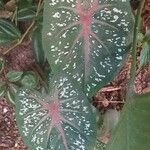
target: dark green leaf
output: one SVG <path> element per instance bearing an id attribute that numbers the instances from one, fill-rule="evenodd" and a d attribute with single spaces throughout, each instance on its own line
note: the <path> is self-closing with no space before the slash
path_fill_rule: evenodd
<path id="1" fill-rule="evenodd" d="M 2 45 L 6 44 L 5 45 L 9 43 L 11 43 L 15 40 L 14 37 L 10 37 L 6 35 L 8 34 L 4 33 L 0 33 L 0 44 Z"/>
<path id="2" fill-rule="evenodd" d="M 6 84 L 4 82 L 0 82 L 0 98 L 4 96 L 6 89 Z"/>
<path id="3" fill-rule="evenodd" d="M 33 53 L 37 63 L 41 65 L 44 65 L 46 58 L 45 60 L 45 56 L 42 43 L 42 26 L 38 26 L 34 31 L 32 35 L 32 45 L 33 49 L 32 47 Z"/>
<path id="4" fill-rule="evenodd" d="M 15 96 L 19 88 L 17 85 L 11 83 L 10 85 L 9 83 L 9 88 L 11 92 L 12 92 Z"/>
<path id="5" fill-rule="evenodd" d="M 137 96 L 136 96 L 128 100 L 127 104 L 125 104 L 123 111 L 120 117 L 121 118 L 116 128 L 108 146 L 106 149 L 109 150 L 149 150 L 150 146 L 150 122 L 149 115 L 150 117 L 150 94 L 143 94 L 145 95 Z"/>
<path id="6" fill-rule="evenodd" d="M 21 36 L 21 34 L 17 27 L 10 21 L 6 19 L 0 19 L 0 44 L 4 44 L 18 40 Z"/>
<path id="7" fill-rule="evenodd" d="M 45 0 L 43 26 L 43 45 L 46 55 L 54 73 L 65 71 L 72 76 L 79 82 L 84 84 L 84 88 L 87 95 L 91 97 L 101 87 L 111 80 L 114 76 L 120 67 L 123 59 L 129 47 L 132 35 L 133 27 L 133 20 L 129 0 L 94 0 L 84 1 L 82 4 L 80 0 L 66 1 L 57 1 Z"/>
<path id="8" fill-rule="evenodd" d="M 4 7 L 4 5 L 3 0 L 0 0 L 0 9 L 3 9 Z"/>
<path id="9" fill-rule="evenodd" d="M 97 128 L 101 128 L 103 121 L 102 116 L 99 110 L 96 110 L 96 118 L 97 124 Z"/>
<path id="10" fill-rule="evenodd" d="M 16 94 L 18 90 L 18 87 L 14 84 L 9 84 L 9 86 L 6 92 L 6 97 L 9 102 L 14 105 L 15 105 L 16 99 Z"/>
<path id="11" fill-rule="evenodd" d="M 23 74 L 23 72 L 21 71 L 9 71 L 6 75 L 6 76 L 10 82 L 16 82 L 20 80 Z"/>
<path id="12" fill-rule="evenodd" d="M 38 24 L 42 26 L 43 24 L 43 12 L 41 11 L 38 16 L 35 17 L 35 21 L 37 25 Z"/>
<path id="13" fill-rule="evenodd" d="M 22 9 L 19 10 L 17 16 L 18 21 L 20 21 L 33 20 L 35 18 L 36 14 L 36 9 L 38 9 L 34 6 L 30 7 L 26 7 Z"/>
<path id="14" fill-rule="evenodd" d="M 48 83 L 49 83 L 50 79 L 52 76 L 51 72 L 51 68 L 48 62 L 46 62 L 44 66 L 44 72 L 45 82 Z"/>
<path id="15" fill-rule="evenodd" d="M 91 150 L 94 148 L 96 137 L 96 125 L 95 127 L 96 122 L 95 115 L 92 111 L 90 105 L 86 99 L 86 96 L 82 92 L 82 90 L 73 83 L 71 81 L 67 76 L 62 76 L 51 81 L 51 85 L 52 89 L 50 89 L 50 95 L 43 95 L 35 91 L 21 90 L 18 96 L 16 103 L 16 111 L 17 123 L 21 134 L 22 134 L 24 141 L 28 146 L 29 149 L 34 150 L 40 149 L 47 150 Z"/>
<path id="16" fill-rule="evenodd" d="M 142 67 L 149 63 L 150 61 L 150 43 L 146 42 L 145 42 L 143 46 L 143 49 L 141 50 L 140 59 L 140 64 Z"/>
<path id="17" fill-rule="evenodd" d="M 11 91 L 7 90 L 6 93 L 6 97 L 9 102 L 14 105 L 15 105 L 15 95 L 13 95 L 13 93 Z"/>
<path id="18" fill-rule="evenodd" d="M 2 73 L 5 65 L 5 59 L 4 58 L 0 56 L 0 75 Z"/>
<path id="19" fill-rule="evenodd" d="M 36 86 L 38 82 L 38 81 L 37 77 L 34 72 L 29 71 L 29 72 L 24 73 L 24 74 L 21 80 L 21 84 L 25 87 L 29 89 L 31 89 L 35 87 L 36 87 Z"/>
<path id="20" fill-rule="evenodd" d="M 33 0 L 18 0 L 18 5 L 17 3 L 19 10 L 25 8 L 31 7 L 33 4 Z"/>
<path id="21" fill-rule="evenodd" d="M 17 27 L 16 27 L 14 23 L 13 24 L 10 20 L 4 19 L 0 19 L 0 32 L 2 32 L 3 34 L 3 32 L 13 37 L 17 37 L 15 36 L 20 37 L 20 32 Z"/>

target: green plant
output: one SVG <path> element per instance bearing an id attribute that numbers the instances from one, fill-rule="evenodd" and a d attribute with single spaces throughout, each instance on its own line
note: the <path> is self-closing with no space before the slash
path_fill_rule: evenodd
<path id="1" fill-rule="evenodd" d="M 21 134 L 29 148 L 30 149 L 67 149 L 65 150 L 74 149 L 90 149 L 94 146 L 96 127 L 95 120 L 95 116 L 90 106 L 86 97 L 78 87 L 75 83 L 65 75 L 57 78 L 54 78 L 51 82 L 50 94 L 42 94 L 32 90 L 32 91 L 22 89 L 19 94 L 17 99 L 16 108 L 17 120 Z M 90 142 L 93 141 L 93 143 Z"/>
<path id="2" fill-rule="evenodd" d="M 29 89 L 32 88 L 32 89 L 35 88 L 35 87 L 38 83 L 37 77 L 34 72 L 27 72 L 17 71 L 13 70 L 9 71 L 6 73 L 5 69 L 6 59 L 5 61 L 4 57 L 0 57 L 0 64 L 1 64 L 0 68 L 1 72 L 0 70 L 0 75 L 4 77 L 3 78 L 0 82 L 0 98 L 5 97 L 8 99 L 11 104 L 15 105 L 16 98 L 15 97 L 17 92 L 20 87 L 25 87 Z"/>
<path id="3" fill-rule="evenodd" d="M 143 41 L 144 42 L 142 51 L 141 52 L 140 59 L 140 63 L 142 67 L 149 63 L 150 61 L 150 30 L 148 30 L 143 38 L 142 42 Z"/>
<path id="4" fill-rule="evenodd" d="M 1 3 L 3 4 L 1 8 L 0 6 L 0 11 L 2 11 L 3 12 L 0 20 L 0 42 L 1 46 L 2 44 L 4 45 L 12 43 L 11 47 L 7 49 L 3 52 L 3 55 L 5 55 L 12 50 L 22 43 L 27 36 L 27 35 L 32 37 L 33 53 L 35 54 L 34 56 L 37 62 L 38 63 L 43 65 L 43 64 L 45 60 L 44 56 L 45 57 L 42 45 L 41 34 L 41 32 L 37 32 L 38 29 L 39 31 L 42 29 L 42 25 L 43 15 L 42 17 L 43 9 L 43 4 L 42 0 L 39 1 L 38 4 L 35 2 L 31 0 L 23 0 L 25 1 L 19 0 L 11 0 L 6 3 L 5 4 L 2 0 Z M 24 24 L 25 22 L 29 22 L 29 26 L 23 30 L 19 24 L 21 23 Z"/>
<path id="5" fill-rule="evenodd" d="M 6 50 L 2 52 L 2 56 L 7 54 L 12 50 L 24 42 L 25 39 L 30 40 L 31 37 L 32 39 L 32 49 L 37 65 L 32 67 L 33 71 L 23 72 L 11 70 L 6 72 L 4 68 L 4 57 L 0 57 L 0 75 L 4 77 L 4 81 L 2 78 L 1 81 L 1 89 L 0 87 L 2 97 L 4 96 L 8 98 L 8 100 L 12 102 L 11 103 L 15 104 L 15 96 L 20 86 L 31 88 L 35 88 L 35 87 L 39 90 L 41 85 L 45 87 L 43 88 L 48 88 L 45 86 L 47 86 L 44 82 L 45 78 L 43 76 L 43 70 L 45 70 L 45 61 L 46 63 L 45 55 L 43 50 L 42 41 L 42 34 L 41 36 L 42 25 L 43 15 L 42 17 L 43 9 L 43 4 L 42 0 L 35 2 L 31 0 L 11 0 L 6 2 L 6 1 L 1 0 L 0 3 L 0 45 L 2 45 L 5 49 Z M 40 85 L 38 84 L 38 80 L 40 80 Z M 25 23 L 27 23 L 27 27 L 26 28 Z M 10 46 L 7 47 L 8 43 Z"/>
<path id="6" fill-rule="evenodd" d="M 56 101 L 55 107 L 62 108 L 61 104 L 57 105 L 57 100 L 62 99 L 61 94 L 66 95 L 63 99 L 73 98 L 71 97 L 73 96 L 66 91 L 72 88 L 66 89 L 66 83 L 75 88 L 77 83 L 77 89 L 81 89 L 87 97 L 86 99 L 80 98 L 85 102 L 84 106 L 76 107 L 71 106 L 72 101 L 66 103 L 65 107 L 69 108 L 68 112 L 70 113 L 75 111 L 79 112 L 80 107 L 83 107 L 82 111 L 84 114 L 84 107 L 89 109 L 89 100 L 97 90 L 111 80 L 121 65 L 123 60 L 125 57 L 130 46 L 130 41 L 132 37 L 132 16 L 130 15 L 131 11 L 129 6 L 129 2 L 113 1 L 105 3 L 105 2 L 96 0 L 92 1 L 79 1 L 81 0 L 73 1 L 52 1 L 46 0 L 45 3 L 43 21 L 43 47 L 48 60 L 51 66 L 53 76 L 51 79 L 52 83 L 49 84 L 50 88 L 50 93 L 55 99 L 50 100 L 53 102 L 46 103 L 48 99 L 41 99 L 38 114 L 44 109 L 42 106 L 47 107 Z M 65 137 L 66 142 L 64 142 L 64 134 L 61 132 L 67 133 L 64 127 L 62 131 L 58 128 L 60 120 L 54 127 L 50 124 L 49 128 L 45 131 L 46 137 L 44 136 L 47 142 L 42 143 L 33 147 L 28 143 L 35 141 L 42 138 L 38 136 L 35 137 L 34 134 L 38 134 L 34 128 L 30 128 L 32 132 L 25 133 L 21 126 L 25 125 L 24 114 L 21 113 L 22 107 L 21 101 L 29 101 L 29 103 L 38 98 L 32 96 L 32 101 L 25 93 L 24 98 L 20 97 L 17 102 L 17 121 L 23 136 L 30 149 L 35 149 L 39 146 L 44 149 L 89 149 L 94 149 L 95 141 L 92 136 L 96 137 L 96 128 L 92 128 L 93 136 L 89 135 L 91 140 L 86 141 L 87 145 L 91 144 L 91 147 L 87 146 L 82 142 L 82 138 L 76 143 L 76 137 L 74 134 L 71 136 L 74 140 L 70 142 L 67 134 Z M 44 124 L 45 124 L 46 118 L 51 118 L 51 113 L 47 114 L 37 120 L 38 124 L 35 128 L 38 128 Z M 72 116 L 65 116 L 62 120 L 63 125 L 67 123 L 66 118 L 72 120 Z M 27 111 L 25 114 L 30 118 L 28 114 L 31 115 L 35 114 L 36 110 L 31 109 L 31 113 Z M 89 126 L 96 124 L 96 120 L 89 120 Z M 74 97 L 74 105 L 80 103 Z M 60 134 L 60 137 L 54 137 L 53 133 Z M 56 86 L 61 77 L 63 73 L 63 78 L 59 84 Z M 77 126 L 79 123 L 72 122 L 72 126 Z M 55 96 L 55 88 L 57 87 L 58 93 Z M 59 115 L 55 114 L 55 117 L 60 119 Z M 61 83 L 61 90 L 58 88 Z M 78 90 L 73 92 L 78 94 Z M 49 111 L 53 111 L 49 106 Z M 63 82 L 66 78 L 67 82 Z M 90 115 L 93 115 L 92 110 Z M 85 126 L 88 126 L 85 121 Z M 85 133 L 85 138 L 88 138 Z M 23 127 L 27 129 L 28 131 L 28 127 Z M 129 7 L 128 11 L 125 10 Z M 53 81 L 56 85 L 53 85 Z M 29 122 L 33 122 L 30 119 Z M 39 132 L 43 132 L 40 129 Z"/>
<path id="7" fill-rule="evenodd" d="M 33 34 L 33 45 L 36 45 L 35 53 L 38 63 L 44 64 L 45 58 L 43 54 L 41 60 L 37 51 L 43 47 L 48 61 L 51 66 L 51 73 L 49 77 L 49 87 L 47 91 L 43 90 L 37 91 L 28 86 L 21 88 L 16 97 L 16 115 L 18 127 L 23 138 L 29 149 L 36 150 L 99 150 L 103 149 L 112 150 L 118 150 L 149 149 L 149 136 L 145 134 L 149 133 L 149 124 L 144 124 L 149 114 L 149 94 L 139 96 L 134 93 L 133 88 L 136 70 L 136 51 L 141 13 L 145 1 L 140 2 L 135 18 L 134 35 L 133 32 L 133 19 L 129 3 L 129 0 L 113 0 L 109 1 L 101 0 L 64 0 L 60 1 L 44 0 L 43 31 L 42 36 L 43 46 L 37 42 L 41 36 L 37 32 L 39 26 L 36 27 Z M 107 146 L 96 139 L 96 110 L 91 108 L 89 101 L 96 91 L 110 81 L 118 71 L 125 59 L 132 44 L 132 55 L 131 78 L 129 82 L 127 96 L 126 98 L 127 102 L 124 107 L 117 128 L 112 132 L 112 129 L 116 123 L 111 120 L 107 121 L 111 124 L 104 123 L 107 130 L 111 130 L 112 134 L 112 138 Z M 43 2 L 39 1 L 38 9 L 31 12 L 25 8 L 19 13 L 22 21 L 22 13 L 26 13 L 29 19 L 36 18 L 18 43 L 14 46 L 18 45 L 34 25 L 36 21 L 42 18 L 38 16 Z M 143 141 L 147 141 L 147 143 L 143 145 Z M 24 83 L 26 83 L 26 78 L 23 79 Z M 133 36 L 133 44 L 132 41 L 132 34 Z"/>
<path id="8" fill-rule="evenodd" d="M 121 65 L 121 63 L 125 56 L 129 48 L 132 34 L 128 34 L 132 29 L 132 15 L 128 15 L 128 12 L 131 13 L 130 10 L 129 2 L 116 1 L 107 3 L 99 1 L 95 1 L 90 4 L 90 1 L 85 0 L 82 5 L 79 0 L 77 5 L 76 1 L 70 2 L 57 2 L 45 1 L 44 20 L 43 37 L 44 49 L 48 60 L 51 65 L 52 71 L 54 74 L 58 72 L 64 71 L 75 78 L 83 87 L 84 92 L 90 97 L 94 95 L 97 90 L 111 80 L 118 69 Z M 85 8 L 90 6 L 87 5 L 91 5 L 90 10 Z M 74 8 L 71 8 L 73 4 Z M 128 8 L 128 11 L 125 9 Z"/>
<path id="9" fill-rule="evenodd" d="M 150 129 L 149 127 L 150 123 L 148 117 L 150 113 L 149 109 L 149 105 L 150 101 L 149 102 L 150 96 L 150 94 L 146 94 L 138 96 L 137 95 L 128 100 L 128 102 L 124 107 L 120 121 L 118 124 L 118 125 L 115 130 L 111 140 L 106 150 L 135 150 L 133 149 L 139 150 L 143 149 L 148 150 L 150 145 L 149 141 L 150 139 L 149 135 Z"/>

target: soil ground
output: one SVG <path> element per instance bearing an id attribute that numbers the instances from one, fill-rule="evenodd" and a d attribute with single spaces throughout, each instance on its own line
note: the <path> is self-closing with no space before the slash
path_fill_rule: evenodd
<path id="1" fill-rule="evenodd" d="M 126 90 L 129 77 L 129 72 L 131 65 L 131 59 L 129 55 L 128 60 L 123 67 L 119 73 L 114 79 L 113 81 L 112 81 L 99 91 L 95 97 L 93 97 L 93 102 L 92 100 L 93 105 L 97 107 L 102 113 L 106 110 L 110 108 L 115 108 L 118 110 L 122 109 L 122 105 L 123 106 L 126 93 Z M 10 105 L 4 97 L 0 101 L 0 150 L 27 150 L 27 148 L 22 141 L 17 128 L 15 120 L 15 113 L 12 105 Z M 17 70 L 32 70 L 32 67 L 35 63 L 32 53 L 31 41 L 25 41 L 19 46 L 10 52 L 6 57 L 8 61 L 7 65 L 7 69 L 10 70 L 12 69 Z M 148 65 L 143 69 L 140 68 L 139 63 L 139 57 L 141 49 L 141 47 L 140 46 L 137 50 L 137 72 L 135 84 L 135 91 L 138 93 L 143 93 L 150 92 L 150 65 Z M 150 29 L 150 0 L 146 0 L 145 6 L 143 10 L 142 17 L 143 18 L 142 23 L 144 28 Z M 138 3 L 132 2 L 132 6 L 134 10 L 137 7 Z M 0 53 L 6 49 L 7 48 L 0 48 Z"/>

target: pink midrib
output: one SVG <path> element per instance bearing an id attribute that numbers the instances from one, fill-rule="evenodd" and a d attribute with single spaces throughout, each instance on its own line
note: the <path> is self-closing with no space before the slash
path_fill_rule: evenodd
<path id="1" fill-rule="evenodd" d="M 84 61 L 85 65 L 84 66 L 84 71 L 85 77 L 86 79 L 86 75 L 88 70 L 88 65 L 90 57 L 89 54 L 90 56 L 90 49 L 89 40 L 91 31 L 90 26 L 92 23 L 93 18 L 92 20 L 92 18 L 95 11 L 98 5 L 98 1 L 96 0 L 93 2 L 91 8 L 87 9 L 83 9 L 85 8 L 81 5 L 80 0 L 78 0 L 77 7 L 76 5 L 76 10 L 79 15 L 80 18 L 79 23 L 80 23 L 82 27 L 81 34 L 83 36 L 84 40 Z"/>
<path id="2" fill-rule="evenodd" d="M 84 67 L 85 73 L 86 76 L 87 67 L 88 69 L 89 57 L 90 51 L 89 44 L 89 40 L 90 28 L 91 20 L 90 15 L 88 19 L 88 16 L 85 17 L 87 18 L 83 18 L 85 20 L 82 20 L 82 18 L 81 17 L 80 21 L 82 25 L 82 32 L 81 30 L 84 40 L 84 59 L 85 67 L 84 65 L 85 69 Z"/>
<path id="3" fill-rule="evenodd" d="M 47 110 L 48 110 L 48 116 L 51 116 L 52 118 L 50 125 L 49 129 L 50 128 L 51 130 L 54 126 L 58 128 L 58 132 L 59 131 L 61 136 L 66 150 L 68 150 L 67 142 L 65 136 L 65 134 L 63 128 L 61 124 L 62 117 L 60 115 L 60 104 L 59 100 L 55 100 L 50 103 L 47 103 L 43 105 L 44 104 L 40 104 Z"/>

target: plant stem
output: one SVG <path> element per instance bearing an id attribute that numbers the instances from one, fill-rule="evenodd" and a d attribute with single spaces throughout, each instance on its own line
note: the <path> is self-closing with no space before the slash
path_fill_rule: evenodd
<path id="1" fill-rule="evenodd" d="M 39 0 L 39 1 L 37 8 L 36 15 L 37 17 L 39 13 L 44 2 L 45 1 Z"/>
<path id="2" fill-rule="evenodd" d="M 31 24 L 22 36 L 20 40 L 19 38 L 19 41 L 14 45 L 3 53 L 3 55 L 5 55 L 13 49 L 15 48 L 22 43 L 25 38 L 30 31 L 33 27 L 35 23 L 35 22 L 34 20 Z M 41 9 L 41 7 L 43 4 L 42 0 L 39 0 L 39 2 L 37 8 L 36 15 L 37 17 Z"/>
<path id="3" fill-rule="evenodd" d="M 141 0 L 141 1 L 137 10 L 137 13 L 135 19 L 134 31 L 133 38 L 132 54 L 132 60 L 131 67 L 130 78 L 128 86 L 128 92 L 127 90 L 128 96 L 129 96 L 133 94 L 134 92 L 133 93 L 134 89 L 134 83 L 136 75 L 136 50 L 137 46 L 138 34 L 140 26 L 141 19 L 141 15 L 142 11 L 145 1 L 146 0 Z"/>

